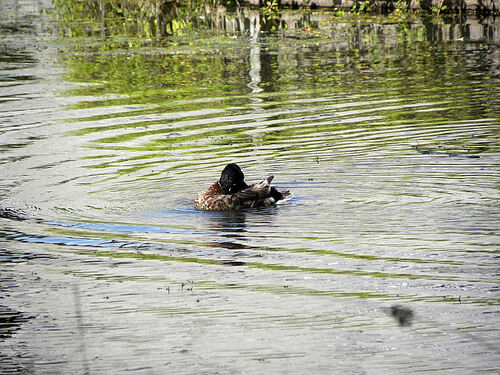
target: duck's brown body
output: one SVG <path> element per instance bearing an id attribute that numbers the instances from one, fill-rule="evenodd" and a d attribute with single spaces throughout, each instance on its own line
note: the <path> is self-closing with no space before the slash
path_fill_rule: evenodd
<path id="1" fill-rule="evenodd" d="M 194 202 L 194 207 L 201 210 L 214 210 L 221 211 L 226 210 L 229 205 L 229 199 L 230 195 L 224 194 L 221 186 L 218 181 L 212 185 L 198 194 Z"/>

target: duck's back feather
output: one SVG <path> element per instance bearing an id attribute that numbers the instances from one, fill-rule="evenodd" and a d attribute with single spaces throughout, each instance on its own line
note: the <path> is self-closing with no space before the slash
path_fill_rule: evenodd
<path id="1" fill-rule="evenodd" d="M 250 185 L 249 187 L 234 194 L 233 194 L 237 200 L 241 202 L 252 201 L 260 199 L 264 199 L 270 195 L 271 189 L 270 184 L 274 177 L 275 176 L 270 176 L 257 183 Z"/>

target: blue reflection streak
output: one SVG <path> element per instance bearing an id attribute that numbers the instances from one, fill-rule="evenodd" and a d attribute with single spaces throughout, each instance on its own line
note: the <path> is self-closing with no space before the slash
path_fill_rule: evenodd
<path id="1" fill-rule="evenodd" d="M 62 245 L 77 246 L 85 246 L 108 247 L 122 247 L 128 244 L 124 242 L 109 241 L 105 241 L 94 239 L 77 238 L 67 237 L 43 237 L 21 236 L 15 236 L 14 239 L 19 241 L 31 243 L 46 243 Z"/>
<path id="2" fill-rule="evenodd" d="M 212 232 L 202 231 L 196 231 L 184 229 L 176 229 L 168 228 L 170 229 L 148 226 L 133 225 L 115 224 L 104 224 L 86 223 L 68 222 L 48 221 L 43 224 L 52 225 L 66 227 L 79 228 L 105 231 L 123 233 L 162 233 L 185 234 L 207 234 Z"/>

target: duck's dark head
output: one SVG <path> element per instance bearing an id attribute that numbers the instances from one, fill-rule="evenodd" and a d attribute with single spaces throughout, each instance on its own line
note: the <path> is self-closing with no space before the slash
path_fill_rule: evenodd
<path id="1" fill-rule="evenodd" d="M 231 163 L 226 166 L 223 170 L 220 177 L 219 182 L 223 190 L 224 194 L 233 194 L 248 187 L 248 186 L 244 181 L 244 175 L 239 166 L 235 163 Z"/>

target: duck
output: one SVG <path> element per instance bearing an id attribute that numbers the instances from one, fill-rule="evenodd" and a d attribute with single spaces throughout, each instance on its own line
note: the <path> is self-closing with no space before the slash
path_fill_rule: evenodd
<path id="1" fill-rule="evenodd" d="M 198 193 L 194 201 L 194 206 L 196 209 L 210 211 L 226 211 L 239 210 L 249 208 L 265 207 L 274 206 L 278 201 L 287 199 L 291 197 L 290 190 L 283 191 L 279 191 L 270 184 L 275 176 L 271 175 L 258 182 L 248 186 L 244 180 L 245 176 L 240 167 L 234 163 L 229 163 L 223 170 L 219 179 L 209 187 Z"/>

